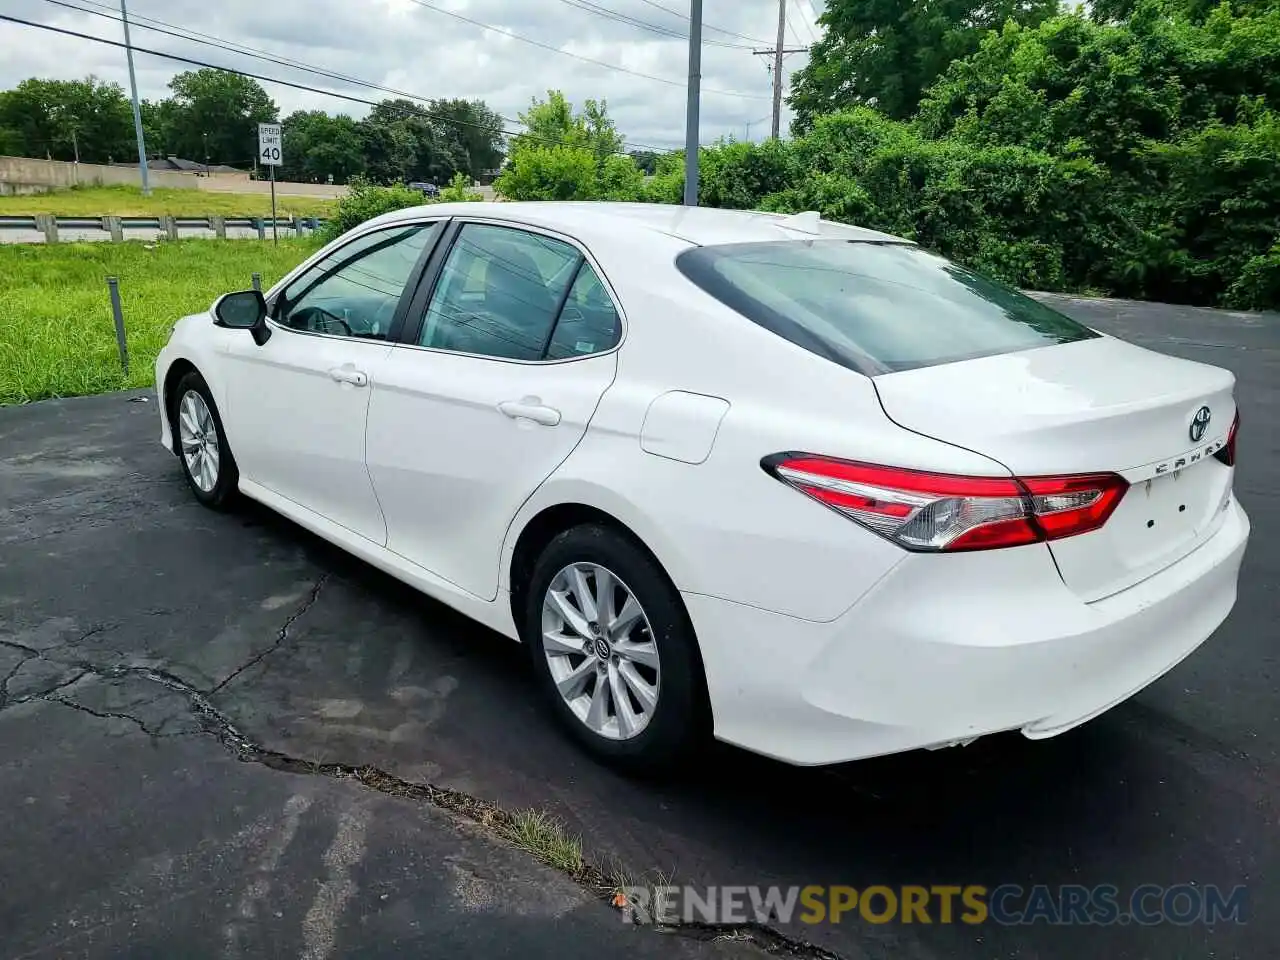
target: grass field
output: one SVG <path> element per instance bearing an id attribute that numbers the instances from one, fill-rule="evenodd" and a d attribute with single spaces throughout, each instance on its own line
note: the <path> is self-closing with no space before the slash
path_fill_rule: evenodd
<path id="1" fill-rule="evenodd" d="M 151 216 L 168 215 L 194 217 L 214 215 L 227 216 L 254 216 L 271 215 L 270 195 L 206 192 L 188 189 L 156 188 L 145 198 L 138 187 L 126 186 L 104 186 L 65 189 L 48 193 L 0 197 L 0 216 L 27 216 L 46 213 L 61 216 Z M 277 210 L 280 216 L 326 216 L 332 214 L 337 201 L 310 197 L 277 196 Z"/>
<path id="2" fill-rule="evenodd" d="M 167 339 L 174 321 L 184 315 L 205 310 L 220 293 L 251 287 L 252 272 L 262 273 L 264 289 L 320 246 L 315 239 L 282 240 L 278 247 L 253 240 L 226 241 L 193 239 L 145 245 L 137 242 L 42 245 L 0 245 L 0 404 L 20 403 L 52 397 L 91 394 L 154 383 L 153 359 Z M 105 276 L 118 276 L 131 365 L 129 378 L 121 373 Z"/>

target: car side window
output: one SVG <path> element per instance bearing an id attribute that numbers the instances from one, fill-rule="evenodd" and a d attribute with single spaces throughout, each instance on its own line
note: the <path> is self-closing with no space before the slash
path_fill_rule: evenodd
<path id="1" fill-rule="evenodd" d="M 620 340 L 620 319 L 609 295 L 601 280 L 590 264 L 584 261 L 566 299 L 546 352 L 546 359 L 559 360 L 601 352 L 612 348 Z"/>
<path id="2" fill-rule="evenodd" d="M 367 234 L 338 249 L 314 265 L 285 289 L 275 305 L 274 316 L 277 322 L 288 328 L 316 333 L 375 339 L 386 339 L 406 284 L 416 264 L 438 228 L 439 224 L 413 224 Z"/>
<path id="3" fill-rule="evenodd" d="M 445 262 L 427 310 L 418 341 L 421 346 L 506 359 L 542 360 L 566 291 L 575 280 L 583 255 L 571 244 L 516 228 L 472 223 L 463 226 Z"/>

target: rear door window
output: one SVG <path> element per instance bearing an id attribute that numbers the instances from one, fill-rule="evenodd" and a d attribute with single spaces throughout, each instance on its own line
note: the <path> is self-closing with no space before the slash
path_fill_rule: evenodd
<path id="1" fill-rule="evenodd" d="M 464 225 L 445 262 L 426 314 L 419 339 L 420 346 L 497 358 L 533 361 L 542 360 L 560 309 L 583 258 L 575 247 L 559 240 L 515 228 L 471 223 Z"/>
<path id="2" fill-rule="evenodd" d="M 748 319 L 817 354 L 869 376 L 1092 338 L 1099 335 L 1043 304 L 913 245 L 820 239 L 705 246 L 688 250 L 678 256 L 675 264 L 692 282 Z"/>

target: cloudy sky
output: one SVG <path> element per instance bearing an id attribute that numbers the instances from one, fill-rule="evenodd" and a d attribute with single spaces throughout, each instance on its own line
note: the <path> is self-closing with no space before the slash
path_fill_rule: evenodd
<path id="1" fill-rule="evenodd" d="M 480 98 L 510 119 L 550 88 L 562 89 L 575 105 L 588 97 L 603 98 L 630 145 L 665 147 L 683 144 L 687 63 L 688 0 L 128 0 L 133 44 L 374 100 L 388 95 L 144 29 L 145 25 L 175 24 L 179 32 L 193 33 L 427 98 L 448 97 Z M 758 140 L 767 135 L 771 103 L 767 57 L 752 55 L 751 49 L 771 46 L 777 27 L 778 0 L 704 0 L 702 143 L 727 133 Z M 0 20 L 0 90 L 31 76 L 70 79 L 92 74 L 128 86 L 123 49 Z M 0 13 L 119 41 L 122 24 L 87 11 L 119 17 L 119 0 L 0 0 Z M 367 106 L 264 82 L 285 115 L 298 107 L 363 116 Z M 787 46 L 806 46 L 818 34 L 814 16 L 824 0 L 787 0 Z M 171 75 L 187 67 L 146 54 L 135 55 L 141 97 L 161 98 Z M 787 75 L 805 63 L 804 53 L 785 58 Z M 497 27 L 511 37 L 477 25 Z"/>

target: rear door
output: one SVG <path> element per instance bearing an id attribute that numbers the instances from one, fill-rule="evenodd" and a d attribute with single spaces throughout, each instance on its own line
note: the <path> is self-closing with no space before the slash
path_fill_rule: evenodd
<path id="1" fill-rule="evenodd" d="M 616 349 L 622 334 L 620 314 L 597 266 L 569 239 L 507 225 L 472 222 L 459 225 L 451 247 L 439 254 L 412 306 L 403 344 L 392 351 L 373 387 L 366 441 L 367 466 L 388 524 L 388 548 L 478 597 L 496 597 L 500 551 L 509 523 L 525 500 L 562 463 L 582 437 L 600 399 L 615 377 Z"/>

